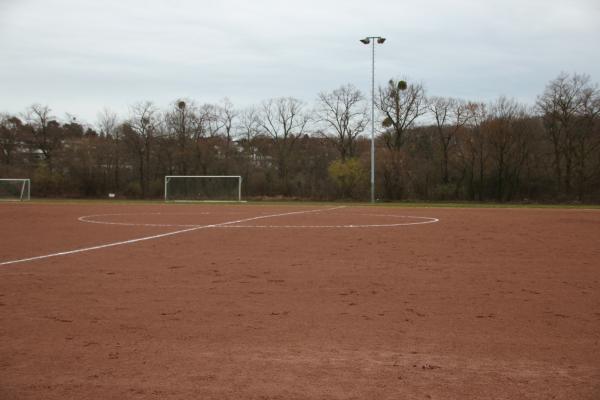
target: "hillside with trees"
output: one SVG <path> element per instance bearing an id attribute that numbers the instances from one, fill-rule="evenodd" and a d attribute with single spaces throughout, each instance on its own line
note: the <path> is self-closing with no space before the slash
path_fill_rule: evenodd
<path id="1" fill-rule="evenodd" d="M 162 196 L 164 175 L 242 175 L 244 196 L 249 199 L 284 198 L 324 200 L 367 200 L 369 196 L 370 138 L 370 99 L 350 84 L 331 91 L 319 93 L 312 105 L 290 97 L 272 98 L 247 109 L 239 109 L 226 99 L 216 104 L 201 104 L 191 99 L 176 99 L 168 109 L 160 109 L 151 102 L 141 102 L 131 106 L 126 119 L 107 109 L 99 111 L 97 123 L 90 125 L 79 123 L 74 116 L 59 120 L 48 105 L 33 104 L 18 115 L 0 114 L 0 178 L 31 178 L 33 197 L 105 198 L 109 192 L 120 198 L 158 198 Z M 505 96 L 488 103 L 428 95 L 422 85 L 392 79 L 376 93 L 376 192 L 379 200 L 456 200 L 512 202 L 600 202 L 600 90 L 588 75 L 562 73 L 548 84 L 532 106 Z"/>

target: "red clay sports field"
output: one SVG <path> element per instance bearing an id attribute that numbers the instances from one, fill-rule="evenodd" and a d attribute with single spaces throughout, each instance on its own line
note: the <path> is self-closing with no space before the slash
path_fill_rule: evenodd
<path id="1" fill-rule="evenodd" d="M 72 203 L 0 203 L 0 399 L 534 399 L 600 399 L 600 209 L 417 208 L 322 205 L 207 205 Z"/>

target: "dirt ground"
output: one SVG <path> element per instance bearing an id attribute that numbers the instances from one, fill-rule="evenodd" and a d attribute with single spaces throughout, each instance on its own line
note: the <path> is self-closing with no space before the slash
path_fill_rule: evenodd
<path id="1" fill-rule="evenodd" d="M 526 399 L 600 399 L 600 211 L 544 209 L 468 209 L 307 206 L 40 204 L 0 204 L 0 267 L 0 399 Z M 8 262 L 74 250 L 86 251 L 15 263 Z"/>

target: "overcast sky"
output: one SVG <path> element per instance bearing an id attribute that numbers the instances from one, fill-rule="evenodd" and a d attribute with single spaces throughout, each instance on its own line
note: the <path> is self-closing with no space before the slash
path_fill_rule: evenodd
<path id="1" fill-rule="evenodd" d="M 387 37 L 385 44 L 376 46 L 376 84 L 382 84 L 392 77 L 423 83 L 429 95 L 449 96 L 485 101 L 504 95 L 532 104 L 548 82 L 562 71 L 590 74 L 595 82 L 600 82 L 600 0 L 481 0 L 477 1 L 325 0 L 281 1 L 271 0 L 0 0 L 0 112 L 18 113 L 34 102 L 49 105 L 57 117 L 62 118 L 68 112 L 89 123 L 95 123 L 98 111 L 107 106 L 126 117 L 129 104 L 150 99 L 163 108 L 179 97 L 195 99 L 198 103 L 215 102 L 228 96 L 238 108 L 250 105 L 272 97 L 293 96 L 312 103 L 319 92 L 351 83 L 369 94 L 370 88 L 371 49 L 357 41 L 367 35 Z"/>

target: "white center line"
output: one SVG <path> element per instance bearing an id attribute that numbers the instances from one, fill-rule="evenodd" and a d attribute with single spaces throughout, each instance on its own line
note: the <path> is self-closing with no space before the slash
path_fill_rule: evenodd
<path id="1" fill-rule="evenodd" d="M 54 257 L 63 256 L 90 251 L 130 244 L 145 241 L 157 239 L 202 229 L 219 227 L 241 223 L 255 220 L 293 215 L 326 211 L 343 208 L 346 206 L 340 206 L 334 207 L 320 209 L 308 210 L 265 215 L 220 223 L 196 226 L 189 228 L 161 234 L 143 237 L 129 240 L 110 243 L 89 247 L 66 251 L 28 258 L 0 262 L 0 266 L 2 266 L 39 260 Z"/>

